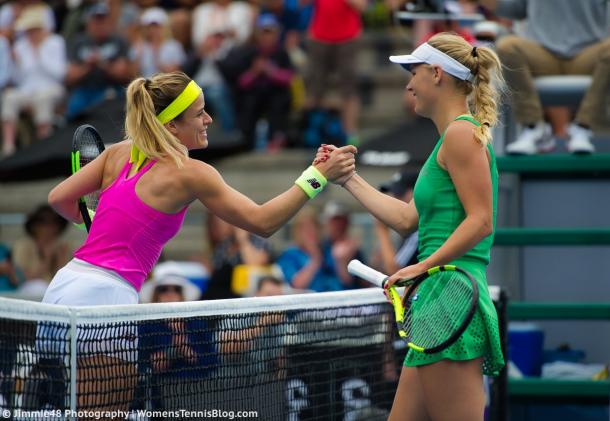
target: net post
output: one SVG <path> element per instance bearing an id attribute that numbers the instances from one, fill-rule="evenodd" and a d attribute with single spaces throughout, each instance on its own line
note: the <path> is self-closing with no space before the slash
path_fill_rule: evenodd
<path id="1" fill-rule="evenodd" d="M 71 414 L 75 414 L 77 409 L 77 327 L 76 323 L 77 319 L 75 310 L 69 307 L 70 315 L 70 406 Z M 68 419 L 76 419 L 71 416 Z"/>

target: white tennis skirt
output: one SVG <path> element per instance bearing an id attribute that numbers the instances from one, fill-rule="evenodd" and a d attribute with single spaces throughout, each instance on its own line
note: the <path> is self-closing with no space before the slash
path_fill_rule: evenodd
<path id="1" fill-rule="evenodd" d="M 75 258 L 58 271 L 46 291 L 42 303 L 58 304 L 70 306 L 113 305 L 124 304 L 138 304 L 139 294 L 130 283 L 114 272 L 91 264 Z"/>
<path id="2" fill-rule="evenodd" d="M 134 287 L 116 273 L 74 258 L 66 266 L 59 270 L 48 287 L 43 299 L 44 303 L 72 306 L 117 305 L 126 304 L 137 304 L 139 296 Z M 97 355 L 104 355 L 132 362 L 137 361 L 138 333 L 137 327 L 133 322 L 117 323 L 105 323 L 101 321 L 93 325 L 85 324 L 77 324 L 77 357 L 91 357 Z M 39 352 L 57 356 L 68 355 L 70 330 L 65 326 L 58 325 L 51 322 L 38 322 L 36 347 Z"/>

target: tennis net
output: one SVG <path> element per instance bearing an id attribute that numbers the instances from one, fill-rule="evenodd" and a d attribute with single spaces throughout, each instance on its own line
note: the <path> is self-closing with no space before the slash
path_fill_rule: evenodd
<path id="1" fill-rule="evenodd" d="M 345 292 L 168 304 L 144 304 L 128 306 L 64 307 L 0 298 L 0 410 L 14 419 L 48 419 L 125 418 L 135 420 L 173 419 L 342 420 L 385 420 L 392 402 L 404 349 L 396 350 L 391 308 L 378 288 Z"/>

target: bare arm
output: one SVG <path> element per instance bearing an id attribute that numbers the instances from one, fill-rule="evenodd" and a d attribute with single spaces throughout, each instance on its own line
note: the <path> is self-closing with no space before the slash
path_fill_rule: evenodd
<path id="1" fill-rule="evenodd" d="M 458 122 L 451 125 L 448 129 L 438 155 L 438 162 L 447 169 L 455 186 L 457 194 L 464 209 L 466 216 L 462 222 L 448 238 L 443 245 L 422 262 L 400 270 L 390 277 L 389 285 L 399 279 L 409 279 L 434 266 L 445 264 L 462 256 L 482 240 L 493 232 L 493 225 L 492 184 L 486 147 L 481 146 L 472 136 L 472 126 L 464 122 Z"/>
<path id="2" fill-rule="evenodd" d="M 269 254 L 266 250 L 255 247 L 250 240 L 250 235 L 248 232 L 238 228 L 235 228 L 236 232 L 235 233 L 237 243 L 244 263 L 250 265 L 264 265 L 269 263 L 270 258 Z"/>
<path id="3" fill-rule="evenodd" d="M 259 205 L 225 183 L 218 171 L 209 165 L 198 161 L 190 160 L 187 174 L 187 188 L 212 212 L 231 224 L 264 237 L 269 237 L 294 216 L 309 199 L 300 187 L 292 185 L 288 190 L 263 204 Z M 335 151 L 327 161 L 316 165 L 317 169 L 331 181 L 354 171 L 355 161 L 353 155 L 357 150 L 352 146 L 346 146 Z"/>
<path id="4" fill-rule="evenodd" d="M 78 207 L 78 202 L 79 198 L 85 195 L 101 188 L 103 179 L 105 163 L 108 155 L 113 146 L 102 153 L 99 157 L 65 180 L 55 187 L 48 195 L 48 202 L 58 213 L 71 222 L 79 223 L 83 223 Z"/>
<path id="5" fill-rule="evenodd" d="M 391 240 L 389 228 L 379 220 L 375 220 L 375 230 L 379 244 L 380 254 L 384 272 L 390 274 L 396 272 L 399 268 L 396 263 L 395 257 L 396 255 L 396 250 Z"/>
<path id="6" fill-rule="evenodd" d="M 348 4 L 352 6 L 355 9 L 360 12 L 362 12 L 366 9 L 367 5 L 367 0 L 346 0 Z"/>
<path id="7" fill-rule="evenodd" d="M 346 182 L 344 186 L 370 213 L 382 222 L 396 231 L 404 237 L 417 229 L 418 219 L 417 211 L 413 200 L 406 204 L 402 201 L 389 196 L 378 191 L 357 174 L 356 174 Z"/>
<path id="8" fill-rule="evenodd" d="M 295 274 L 292 280 L 292 287 L 299 289 L 306 289 L 310 287 L 311 282 L 317 273 L 320 268 L 321 264 L 321 256 L 316 257 L 312 256 L 308 263 L 299 271 Z"/>

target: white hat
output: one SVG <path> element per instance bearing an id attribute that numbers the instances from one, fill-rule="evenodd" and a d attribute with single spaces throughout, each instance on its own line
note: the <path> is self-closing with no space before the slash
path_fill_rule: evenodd
<path id="1" fill-rule="evenodd" d="M 143 25 L 157 24 L 161 25 L 165 25 L 168 20 L 168 16 L 166 12 L 161 8 L 157 7 L 153 7 L 145 10 L 140 18 L 140 23 Z"/>
<path id="2" fill-rule="evenodd" d="M 196 301 L 200 296 L 200 289 L 187 279 L 183 277 L 175 275 L 167 275 L 160 277 L 154 278 L 144 283 L 140 292 L 140 301 L 144 303 L 151 303 L 155 291 L 157 287 L 167 285 L 180 286 L 182 289 L 184 301 Z"/>
<path id="3" fill-rule="evenodd" d="M 30 6 L 24 10 L 15 23 L 15 31 L 25 31 L 31 29 L 38 28 L 45 29 L 47 25 L 46 23 L 45 8 L 38 6 Z"/>
<path id="4" fill-rule="evenodd" d="M 350 209 L 344 204 L 340 202 L 330 201 L 325 204 L 322 213 L 323 220 L 327 220 L 334 217 L 340 216 L 344 216 L 348 217 L 350 214 Z"/>
<path id="5" fill-rule="evenodd" d="M 409 55 L 391 56 L 389 58 L 391 62 L 399 64 L 404 68 L 409 71 L 413 65 L 425 63 L 440 66 L 444 71 L 461 80 L 474 81 L 474 77 L 468 68 L 458 61 L 427 43 L 423 43 Z"/>

